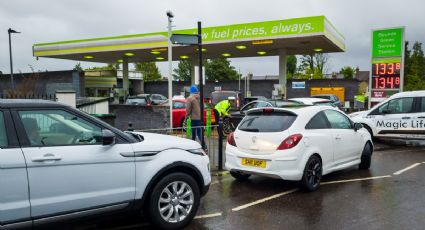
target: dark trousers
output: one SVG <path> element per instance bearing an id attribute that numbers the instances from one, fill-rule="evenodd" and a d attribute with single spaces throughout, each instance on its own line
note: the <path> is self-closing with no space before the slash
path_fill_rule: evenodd
<path id="1" fill-rule="evenodd" d="M 194 128 L 192 127 L 196 127 L 201 125 L 201 121 L 199 120 L 191 120 L 191 124 L 192 140 L 196 140 L 196 138 L 197 136 L 200 141 L 202 140 L 202 136 L 201 138 L 202 133 L 200 132 L 202 132 L 201 128 Z"/>
<path id="2" fill-rule="evenodd" d="M 218 110 L 214 109 L 214 113 L 216 124 L 219 124 L 220 119 L 221 120 Z"/>

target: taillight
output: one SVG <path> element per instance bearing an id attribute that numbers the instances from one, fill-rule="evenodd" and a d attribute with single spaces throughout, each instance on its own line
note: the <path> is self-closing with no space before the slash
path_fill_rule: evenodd
<path id="1" fill-rule="evenodd" d="M 302 134 L 295 134 L 288 137 L 284 140 L 282 142 L 277 149 L 278 150 L 282 150 L 289 149 L 294 147 L 299 143 L 302 138 Z"/>
<path id="2" fill-rule="evenodd" d="M 228 144 L 229 144 L 236 147 L 236 145 L 234 137 L 234 133 L 233 132 L 231 133 L 227 136 L 227 140 Z"/>

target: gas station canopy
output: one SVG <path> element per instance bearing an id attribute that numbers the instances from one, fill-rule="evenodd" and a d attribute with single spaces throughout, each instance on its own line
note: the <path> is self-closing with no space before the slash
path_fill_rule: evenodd
<path id="1" fill-rule="evenodd" d="M 220 57 L 236 58 L 241 57 L 278 56 L 281 49 L 288 54 L 305 54 L 339 52 L 345 51 L 345 43 L 344 38 L 324 16 L 311 17 L 261 22 L 202 28 L 203 52 L 203 56 L 208 59 Z M 124 57 L 128 58 L 128 62 L 142 62 L 167 61 L 167 50 L 168 36 L 167 32 L 152 33 L 74 40 L 33 44 L 33 56 L 38 57 L 44 57 L 70 60 L 109 63 L 121 62 Z M 197 46 L 173 45 L 173 60 L 194 59 L 197 54 Z M 198 34 L 196 29 L 174 30 L 173 34 Z"/>

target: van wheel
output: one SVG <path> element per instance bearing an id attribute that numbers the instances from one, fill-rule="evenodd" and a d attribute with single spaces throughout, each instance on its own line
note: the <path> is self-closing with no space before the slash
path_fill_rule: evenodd
<path id="1" fill-rule="evenodd" d="M 184 173 L 171 173 L 158 182 L 153 189 L 148 202 L 148 212 L 150 216 L 150 220 L 154 226 L 160 229 L 180 229 L 189 224 L 197 212 L 200 201 L 200 190 L 194 178 Z"/>
<path id="2" fill-rule="evenodd" d="M 251 175 L 252 174 L 248 174 L 235 171 L 230 171 L 230 175 L 234 178 L 239 181 L 244 181 L 248 180 Z"/>
<path id="3" fill-rule="evenodd" d="M 370 143 L 366 143 L 361 156 L 361 161 L 359 165 L 359 169 L 369 169 L 371 165 L 372 152 L 373 152 L 372 148 Z"/>
<path id="4" fill-rule="evenodd" d="M 306 164 L 301 182 L 301 187 L 306 190 L 309 191 L 314 191 L 318 189 L 320 185 L 320 183 L 322 176 L 322 165 L 321 161 L 319 157 L 315 155 L 312 155 L 308 160 Z"/>

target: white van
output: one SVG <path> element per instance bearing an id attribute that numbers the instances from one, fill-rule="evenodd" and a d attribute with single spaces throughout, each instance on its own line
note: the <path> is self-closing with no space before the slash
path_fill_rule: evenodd
<path id="1" fill-rule="evenodd" d="M 403 92 L 395 94 L 375 106 L 369 110 L 360 112 L 356 112 L 349 115 L 354 122 L 360 122 L 371 134 L 374 137 L 403 138 L 425 138 L 425 91 L 411 91 L 409 92 Z"/>

